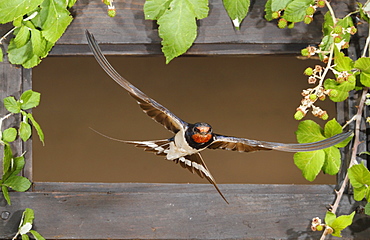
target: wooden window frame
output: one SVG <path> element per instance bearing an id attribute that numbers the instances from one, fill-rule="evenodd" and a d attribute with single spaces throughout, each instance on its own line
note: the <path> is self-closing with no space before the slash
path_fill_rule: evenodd
<path id="1" fill-rule="evenodd" d="M 10 239 L 15 235 L 22 212 L 27 207 L 35 210 L 36 218 L 34 227 L 47 239 L 204 239 L 301 239 L 309 238 L 318 239 L 321 233 L 310 231 L 310 219 L 317 216 L 323 217 L 328 206 L 335 199 L 334 186 L 328 185 L 229 184 L 222 184 L 223 191 L 228 197 L 229 205 L 219 199 L 218 193 L 204 184 L 103 183 L 34 182 L 32 188 L 26 193 L 11 192 L 12 206 L 6 205 L 4 200 L 0 197 L 0 239 Z M 263 19 L 264 1 L 256 1 L 252 3 L 251 10 L 240 31 L 234 30 L 220 0 L 210 2 L 211 8 L 209 17 L 199 22 L 198 37 L 194 45 L 185 55 L 197 56 L 232 55 L 244 55 L 295 54 L 310 44 L 319 43 L 321 34 L 321 21 L 316 21 L 310 25 L 299 24 L 293 29 L 278 29 L 275 23 L 269 23 Z M 79 0 L 73 9 L 74 21 L 50 53 L 51 56 L 63 56 L 92 55 L 86 41 L 84 33 L 85 29 L 90 30 L 101 43 L 102 51 L 108 55 L 161 55 L 160 40 L 155 23 L 143 19 L 142 7 L 144 0 L 114 1 L 118 15 L 114 18 L 107 17 L 105 5 L 99 0 Z M 24 91 L 32 88 L 32 71 L 11 65 L 5 60 L 0 66 L 2 77 L 0 82 L 1 98 L 11 95 L 18 97 Z M 356 216 L 354 224 L 343 232 L 344 239 L 367 239 L 370 234 L 368 217 Z M 26 166 L 22 174 L 32 180 L 32 143 L 17 141 L 15 151 L 19 154 L 26 151 Z M 355 101 L 351 98 L 348 102 L 337 104 L 338 120 L 342 122 L 350 119 Z M 339 210 L 340 214 L 347 214 L 355 208 L 350 198 L 343 197 Z M 346 12 L 349 7 L 353 7 L 351 0 L 333 4 L 335 8 Z M 0 36 L 9 29 L 9 25 L 0 26 Z M 341 172 L 338 176 L 340 182 L 344 175 Z M 0 108 L 0 114 L 4 113 L 6 109 Z"/>

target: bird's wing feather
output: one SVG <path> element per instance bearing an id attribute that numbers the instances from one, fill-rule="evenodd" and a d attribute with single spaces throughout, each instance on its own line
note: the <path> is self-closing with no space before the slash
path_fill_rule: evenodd
<path id="1" fill-rule="evenodd" d="M 207 148 L 211 149 L 222 149 L 243 152 L 250 152 L 262 150 L 275 150 L 287 152 L 305 152 L 318 150 L 330 147 L 335 145 L 341 142 L 346 139 L 352 135 L 351 131 L 343 133 L 334 136 L 321 141 L 309 143 L 288 144 L 271 142 L 253 140 L 242 138 L 232 137 L 220 135 L 215 135 L 213 143 Z"/>
<path id="2" fill-rule="evenodd" d="M 202 158 L 201 154 L 199 153 L 195 153 L 195 154 L 184 156 L 186 157 L 181 157 L 173 161 L 180 164 L 183 168 L 187 168 L 190 172 L 194 173 L 195 171 L 201 178 L 205 178 L 212 184 L 213 184 L 216 189 L 221 196 L 225 201 L 227 204 L 228 202 L 218 187 L 212 175 L 211 174 Z"/>
<path id="3" fill-rule="evenodd" d="M 102 53 L 100 48 L 97 43 L 94 37 L 90 32 L 86 30 L 86 36 L 90 47 L 97 61 L 106 73 L 117 83 L 126 90 L 135 99 L 146 114 L 150 117 L 157 122 L 161 124 L 167 129 L 175 133 L 179 131 L 182 127 L 183 130 L 187 124 L 187 123 L 182 120 L 175 115 L 166 108 L 149 97 L 144 93 L 134 86 L 119 74 L 111 65 Z"/>

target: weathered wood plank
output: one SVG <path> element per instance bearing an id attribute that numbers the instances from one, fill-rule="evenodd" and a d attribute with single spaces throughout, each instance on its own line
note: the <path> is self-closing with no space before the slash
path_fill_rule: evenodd
<path id="1" fill-rule="evenodd" d="M 296 53 L 309 44 L 316 44 L 320 42 L 321 33 L 322 13 L 318 12 L 313 23 L 308 26 L 302 23 L 296 24 L 295 29 L 278 29 L 275 22 L 269 22 L 264 19 L 264 6 L 266 1 L 252 1 L 249 14 L 243 23 L 240 32 L 234 29 L 221 0 L 211 0 L 209 17 L 198 21 L 198 36 L 194 44 L 187 53 L 187 55 L 237 54 L 259 54 Z M 90 30 L 102 44 L 113 44 L 107 54 L 139 55 L 148 54 L 161 54 L 160 39 L 158 35 L 158 27 L 154 21 L 144 19 L 143 6 L 145 0 L 115 0 L 115 6 L 117 10 L 117 16 L 113 18 L 108 17 L 106 13 L 106 6 L 99 0 L 80 0 L 73 8 L 74 20 L 52 51 L 50 55 L 59 55 L 78 54 L 90 52 L 85 46 L 81 48 L 73 45 L 83 45 L 87 44 L 84 34 L 85 29 Z M 355 5 L 352 1 L 341 1 L 332 3 L 340 17 L 353 10 Z"/>
<path id="2" fill-rule="evenodd" d="M 11 193 L 13 205 L 4 207 L 1 211 L 7 211 L 11 214 L 9 219 L 0 221 L 0 238 L 9 238 L 13 236 L 16 230 L 22 210 L 27 207 L 34 209 L 36 214 L 35 228 L 48 239 L 181 239 L 319 239 L 320 233 L 310 231 L 310 219 L 317 216 L 323 217 L 325 213 L 327 204 L 333 201 L 332 186 L 314 185 L 235 185 L 221 184 L 220 187 L 231 204 L 226 204 L 210 184 L 113 184 L 85 183 L 81 184 L 67 183 L 35 183 L 35 189 L 41 192 Z M 368 239 L 370 232 L 369 218 L 357 215 L 354 226 L 343 232 L 344 239 Z M 346 214 L 354 210 L 350 200 L 345 197 L 342 201 L 340 212 Z"/>

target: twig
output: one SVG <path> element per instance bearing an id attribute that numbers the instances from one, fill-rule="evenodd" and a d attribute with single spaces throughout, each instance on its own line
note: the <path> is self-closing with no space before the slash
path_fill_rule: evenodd
<path id="1" fill-rule="evenodd" d="M 352 150 L 351 158 L 350 163 L 348 168 L 349 168 L 354 165 L 357 164 L 356 155 L 357 157 L 357 151 L 358 147 L 361 143 L 359 138 L 363 109 L 365 104 L 364 104 L 366 99 L 366 95 L 368 92 L 369 88 L 365 87 L 363 90 L 361 98 L 356 115 L 352 118 L 356 121 L 354 137 L 354 142 Z M 335 214 L 338 208 L 344 192 L 348 183 L 349 178 L 348 177 L 348 172 L 347 172 L 340 188 L 336 193 L 336 198 L 334 204 L 332 205 L 331 212 Z M 320 240 L 324 240 L 326 236 L 325 230 L 320 239 Z"/>

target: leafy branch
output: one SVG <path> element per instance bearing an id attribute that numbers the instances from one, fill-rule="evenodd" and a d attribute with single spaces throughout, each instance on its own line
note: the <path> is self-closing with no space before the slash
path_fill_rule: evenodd
<path id="1" fill-rule="evenodd" d="M 29 240 L 29 236 L 26 234 L 30 233 L 36 240 L 45 240 L 37 231 L 33 230 L 32 231 L 32 226 L 34 218 L 34 212 L 32 209 L 28 208 L 26 208 L 22 215 L 22 217 L 19 225 L 18 230 L 16 234 L 12 239 L 13 240 L 17 239 L 17 238 L 20 234 L 22 238 L 22 240 Z"/>
<path id="2" fill-rule="evenodd" d="M 15 26 L 0 38 L 0 43 L 11 34 L 15 36 L 10 40 L 7 51 L 9 63 L 21 65 L 26 68 L 31 68 L 39 64 L 42 58 L 46 57 L 51 49 L 62 35 L 68 26 L 72 21 L 72 17 L 67 9 L 73 6 L 76 0 L 6 0 L 0 2 L 0 24 L 11 22 Z M 0 61 L 3 61 L 3 53 L 0 47 Z"/>
<path id="3" fill-rule="evenodd" d="M 314 68 L 308 67 L 303 73 L 308 76 L 308 83 L 317 85 L 302 91 L 303 98 L 294 116 L 298 120 L 302 120 L 309 111 L 314 115 L 324 120 L 328 119 L 328 113 L 316 105 L 317 100 L 325 100 L 327 96 L 334 102 L 340 102 L 346 100 L 351 90 L 362 90 L 362 95 L 358 106 L 356 115 L 343 126 L 344 129 L 351 122 L 356 121 L 351 159 L 345 178 L 336 194 L 336 198 L 330 210 L 327 212 L 323 224 L 320 218 L 312 218 L 312 230 L 323 231 L 322 240 L 329 234 L 340 237 L 341 231 L 352 223 L 355 212 L 348 215 L 336 216 L 336 212 L 349 181 L 349 179 L 354 189 L 354 197 L 356 201 L 370 200 L 370 171 L 362 164 L 358 164 L 356 159 L 360 143 L 359 136 L 365 102 L 370 104 L 368 89 L 370 85 L 370 58 L 365 56 L 369 50 L 370 36 L 366 41 L 362 56 L 354 60 L 344 55 L 341 50 L 349 47 L 351 36 L 358 32 L 352 20 L 352 15 L 356 14 L 365 22 L 369 23 L 369 0 L 364 7 L 360 4 L 358 10 L 340 19 L 336 17 L 333 9 L 327 0 L 312 1 L 308 0 L 291 0 L 285 1 L 269 0 L 266 5 L 266 13 L 265 17 L 267 20 L 278 19 L 279 28 L 290 27 L 301 20 L 307 24 L 312 22 L 316 10 L 326 6 L 328 10 L 324 16 L 323 31 L 323 37 L 318 47 L 310 46 L 301 51 L 303 56 L 310 57 L 317 54 L 326 67 L 317 64 Z M 334 147 L 343 147 L 348 143 L 348 139 L 337 146 L 318 151 L 303 153 L 295 153 L 294 158 L 295 164 L 301 169 L 304 177 L 310 181 L 315 179 L 320 170 L 326 173 L 333 174 L 338 173 L 341 163 L 339 150 Z M 342 127 L 334 119 L 327 122 L 323 130 L 319 125 L 310 120 L 300 122 L 296 135 L 299 142 L 307 142 L 320 140 L 342 131 Z M 365 207 L 365 213 L 370 215 L 370 206 L 368 202 Z M 335 79 L 328 78 L 329 71 L 334 75 Z"/>
<path id="4" fill-rule="evenodd" d="M 29 189 L 32 183 L 25 177 L 17 175 L 22 171 L 25 164 L 24 153 L 21 156 L 15 157 L 12 152 L 11 143 L 15 141 L 18 135 L 23 141 L 27 141 L 32 135 L 31 124 L 35 129 L 41 142 L 44 143 L 44 135 L 40 126 L 36 121 L 31 113 L 27 112 L 27 110 L 38 106 L 40 101 L 40 94 L 29 89 L 22 94 L 19 100 L 17 100 L 12 96 L 4 98 L 4 106 L 10 113 L 0 119 L 0 129 L 1 129 L 3 122 L 11 116 L 15 114 L 20 114 L 22 117 L 18 130 L 13 127 L 8 128 L 3 131 L 0 131 L 0 143 L 3 147 L 3 174 L 0 183 L 3 195 L 10 206 L 11 202 L 8 191 L 8 187 L 16 191 L 23 192 Z"/>

